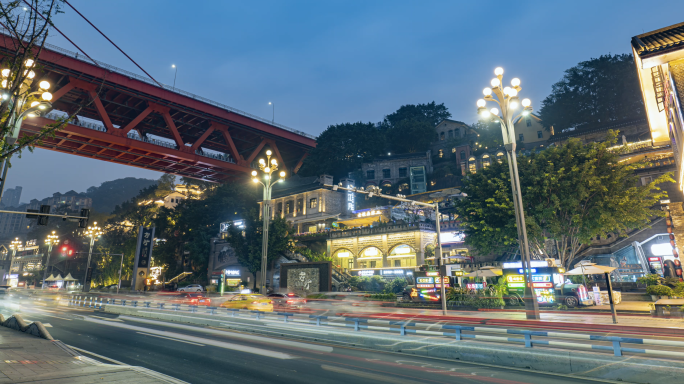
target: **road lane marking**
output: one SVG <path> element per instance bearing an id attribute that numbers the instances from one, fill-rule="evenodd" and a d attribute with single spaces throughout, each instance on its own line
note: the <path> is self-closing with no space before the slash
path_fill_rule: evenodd
<path id="1" fill-rule="evenodd" d="M 92 322 L 118 328 L 128 329 L 133 331 L 137 331 L 189 341 L 200 343 L 226 349 L 234 350 L 240 352 L 249 353 L 279 359 L 292 359 L 296 357 L 285 353 L 259 348 L 213 340 L 171 332 L 158 330 L 130 325 L 125 323 L 115 323 L 101 320 L 90 317 L 84 317 L 84 321 Z"/>
<path id="2" fill-rule="evenodd" d="M 186 341 L 173 338 L 156 335 L 143 332 L 135 332 L 142 335 L 154 337 L 163 339 L 175 341 L 199 346 L 204 346 L 206 345 L 202 344 L 191 342 Z"/>
<path id="3" fill-rule="evenodd" d="M 43 323 L 43 326 L 46 327 L 54 327 L 49 323 Z"/>
<path id="4" fill-rule="evenodd" d="M 243 339 L 250 341 L 255 341 L 264 343 L 281 345 L 287 347 L 297 348 L 329 353 L 333 351 L 333 347 L 288 340 L 276 339 L 254 335 L 248 335 L 232 332 L 229 330 L 218 330 L 203 328 L 196 326 L 185 325 L 153 320 L 138 318 L 124 315 L 119 317 L 121 319 L 150 324 L 160 325 L 172 328 L 183 329 L 191 331 L 224 336 L 232 338 Z"/>
<path id="5" fill-rule="evenodd" d="M 325 365 L 321 365 L 321 368 L 327 371 L 369 379 L 380 382 L 394 383 L 405 384 L 415 384 L 415 380 L 407 380 L 399 378 L 393 376 L 389 376 L 373 373 L 357 370 L 359 369 L 349 369 L 335 366 Z"/>

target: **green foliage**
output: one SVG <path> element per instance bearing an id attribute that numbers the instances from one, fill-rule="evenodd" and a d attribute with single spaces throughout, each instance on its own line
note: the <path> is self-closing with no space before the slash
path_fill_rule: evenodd
<path id="1" fill-rule="evenodd" d="M 673 291 L 670 287 L 662 285 L 651 285 L 646 288 L 646 293 L 650 295 L 661 296 L 671 296 L 673 295 Z"/>
<path id="2" fill-rule="evenodd" d="M 648 288 L 648 286 L 657 285 L 661 279 L 659 275 L 657 274 L 646 274 L 648 275 L 638 278 L 637 281 L 638 283 L 645 284 Z"/>
<path id="3" fill-rule="evenodd" d="M 680 297 L 684 296 L 684 282 L 677 282 L 673 288 L 673 294 L 676 296 Z"/>
<path id="4" fill-rule="evenodd" d="M 566 278 L 570 280 L 573 284 L 584 284 L 586 281 L 586 277 L 582 275 L 564 275 L 565 277 Z"/>
<path id="5" fill-rule="evenodd" d="M 384 152 L 384 133 L 372 123 L 357 122 L 332 125 L 322 132 L 316 140 L 317 144 L 306 159 L 299 173 L 303 176 L 317 176 L 323 174 L 330 174 L 337 178 L 344 177 L 350 172 L 357 170 L 364 162 L 371 161 Z"/>
<path id="6" fill-rule="evenodd" d="M 475 131 L 479 135 L 477 138 L 477 146 L 475 142 L 471 143 L 472 148 L 475 154 L 479 154 L 482 149 L 488 151 L 503 145 L 503 137 L 500 123 L 489 120 L 480 120 L 470 126 L 471 129 Z"/>
<path id="7" fill-rule="evenodd" d="M 397 294 L 403 292 L 403 291 L 406 287 L 408 284 L 405 278 L 397 278 L 392 280 L 391 280 L 385 285 L 384 290 L 385 293 Z"/>
<path id="8" fill-rule="evenodd" d="M 567 310 L 569 307 L 566 305 L 560 303 L 555 306 L 555 308 L 558 310 Z"/>
<path id="9" fill-rule="evenodd" d="M 252 209 L 245 217 L 245 228 L 242 230 L 232 225 L 229 227 L 227 241 L 235 250 L 238 260 L 242 266 L 246 267 L 250 272 L 254 274 L 261 269 L 262 257 L 263 231 L 263 221 L 259 219 L 259 215 L 256 209 Z M 270 222 L 269 229 L 267 263 L 272 263 L 281 253 L 294 250 L 294 244 L 292 236 L 294 232 L 290 224 L 283 218 L 278 217 Z M 254 288 L 256 288 L 256 278 L 254 281 Z"/>
<path id="10" fill-rule="evenodd" d="M 450 305 L 478 309 L 494 309 L 503 307 L 505 303 L 502 297 L 498 296 L 487 296 L 488 292 L 484 291 L 474 294 L 470 293 L 467 289 L 461 288 L 448 288 L 446 295 L 447 301 Z"/>
<path id="11" fill-rule="evenodd" d="M 444 104 L 436 104 L 434 101 L 426 104 L 408 105 L 402 106 L 395 112 L 386 116 L 383 122 L 378 124 L 357 122 L 331 125 L 317 138 L 317 146 L 310 153 L 299 172 L 303 176 L 317 176 L 323 174 L 330 174 L 337 178 L 345 177 L 351 172 L 357 171 L 364 162 L 369 162 L 387 153 L 425 152 L 436 136 L 434 127 L 442 120 L 451 116 Z M 357 181 L 361 181 L 357 176 Z"/>
<path id="12" fill-rule="evenodd" d="M 656 185 L 666 181 L 673 181 L 668 173 L 645 186 L 641 186 L 634 170 L 640 165 L 619 163 L 619 156 L 607 150 L 616 141 L 617 133 L 611 131 L 608 142 L 584 144 L 573 138 L 561 145 L 550 147 L 543 151 L 520 157 L 518 163 L 528 237 L 532 249 L 543 250 L 547 238 L 555 241 L 562 264 L 567 267 L 571 266 L 580 248 L 590 243 L 591 239 L 611 233 L 624 233 L 631 230 L 647 227 L 653 217 L 663 216 L 663 212 L 652 207 L 668 195 Z M 462 190 L 468 196 L 458 202 L 456 209 L 464 223 L 467 243 L 474 247 L 479 254 L 486 254 L 517 243 L 517 235 L 508 168 L 506 163 L 493 162 L 490 166 L 465 179 Z"/>
<path id="13" fill-rule="evenodd" d="M 154 185 L 156 181 L 148 179 L 129 177 L 104 182 L 98 187 L 93 186 L 87 189 L 86 195 L 92 199 L 93 203 L 93 210 L 105 213 L 110 213 L 119 205 L 130 199 L 134 198 L 144 189 Z"/>
<path id="14" fill-rule="evenodd" d="M 582 62 L 566 71 L 562 79 L 552 86 L 552 93 L 543 100 L 540 113 L 544 126 L 548 128 L 554 126 L 556 134 L 564 129 L 592 123 L 607 123 L 613 121 L 643 117 L 645 113 L 637 73 L 634 68 L 634 60 L 632 54 L 624 54 L 612 55 L 608 54 Z"/>
<path id="15" fill-rule="evenodd" d="M 381 276 L 375 275 L 370 277 L 366 276 L 352 276 L 348 281 L 349 286 L 353 289 L 357 291 L 382 292 L 385 287 L 385 281 Z"/>
<path id="16" fill-rule="evenodd" d="M 435 126 L 430 123 L 426 120 L 421 120 L 412 118 L 410 119 L 402 120 L 393 125 L 387 130 L 386 139 L 388 147 L 388 151 L 395 153 L 411 153 L 425 151 L 435 139 L 436 133 Z"/>
<path id="17" fill-rule="evenodd" d="M 313 262 L 326 261 L 331 261 L 333 256 L 328 256 L 326 252 L 316 252 L 310 248 L 306 247 L 301 247 L 296 249 L 296 253 L 297 252 L 306 257 L 309 261 Z"/>
<path id="18" fill-rule="evenodd" d="M 376 293 L 368 296 L 366 297 L 372 300 L 391 301 L 396 301 L 397 297 L 396 294 L 392 293 Z"/>

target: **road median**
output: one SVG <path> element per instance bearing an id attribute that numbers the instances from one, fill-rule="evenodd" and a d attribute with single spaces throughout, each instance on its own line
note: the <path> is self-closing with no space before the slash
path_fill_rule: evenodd
<path id="1" fill-rule="evenodd" d="M 334 345 L 360 347 L 368 349 L 461 361 L 568 375 L 579 377 L 640 383 L 665 383 L 678 382 L 684 374 L 680 361 L 633 356 L 625 357 L 617 357 L 588 350 L 572 350 L 552 348 L 523 348 L 513 344 L 499 344 L 449 338 L 414 335 L 409 337 L 369 330 L 370 326 L 365 326 L 362 332 L 356 332 L 353 327 L 316 327 L 316 322 L 306 324 L 290 322 L 286 323 L 282 320 L 257 319 L 243 315 L 232 317 L 228 315 L 128 307 L 113 305 L 106 305 L 103 312 L 115 314 L 204 326 L 208 326 L 258 334 L 308 341 L 328 343 Z"/>

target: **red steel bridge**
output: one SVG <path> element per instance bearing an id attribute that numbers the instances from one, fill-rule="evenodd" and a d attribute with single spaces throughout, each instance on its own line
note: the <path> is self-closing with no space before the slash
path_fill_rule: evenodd
<path id="1" fill-rule="evenodd" d="M 160 86 L 148 78 L 99 62 L 93 62 L 81 55 L 47 44 L 37 60 L 36 79 L 50 81 L 54 111 L 45 116 L 25 119 L 20 135 L 34 134 L 57 118 L 76 111 L 79 106 L 86 105 L 77 115 L 81 118 L 57 132 L 55 137 L 44 140 L 36 147 L 203 180 L 221 182 L 242 177 L 253 170 L 259 155 L 270 148 L 283 168 L 290 173 L 296 173 L 310 150 L 315 146 L 315 137 L 224 105 L 168 86 Z M 13 43 L 9 36 L 0 33 L 0 55 L 11 56 Z"/>

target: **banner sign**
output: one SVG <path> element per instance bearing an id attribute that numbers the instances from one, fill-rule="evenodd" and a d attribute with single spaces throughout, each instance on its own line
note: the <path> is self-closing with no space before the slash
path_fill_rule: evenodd
<path id="1" fill-rule="evenodd" d="M 148 228 L 142 227 L 141 235 L 139 238 L 139 242 L 138 246 L 139 254 L 137 255 L 138 263 L 138 268 L 148 268 L 150 264 L 153 243 L 152 242 L 154 234 L 154 228 Z"/>

